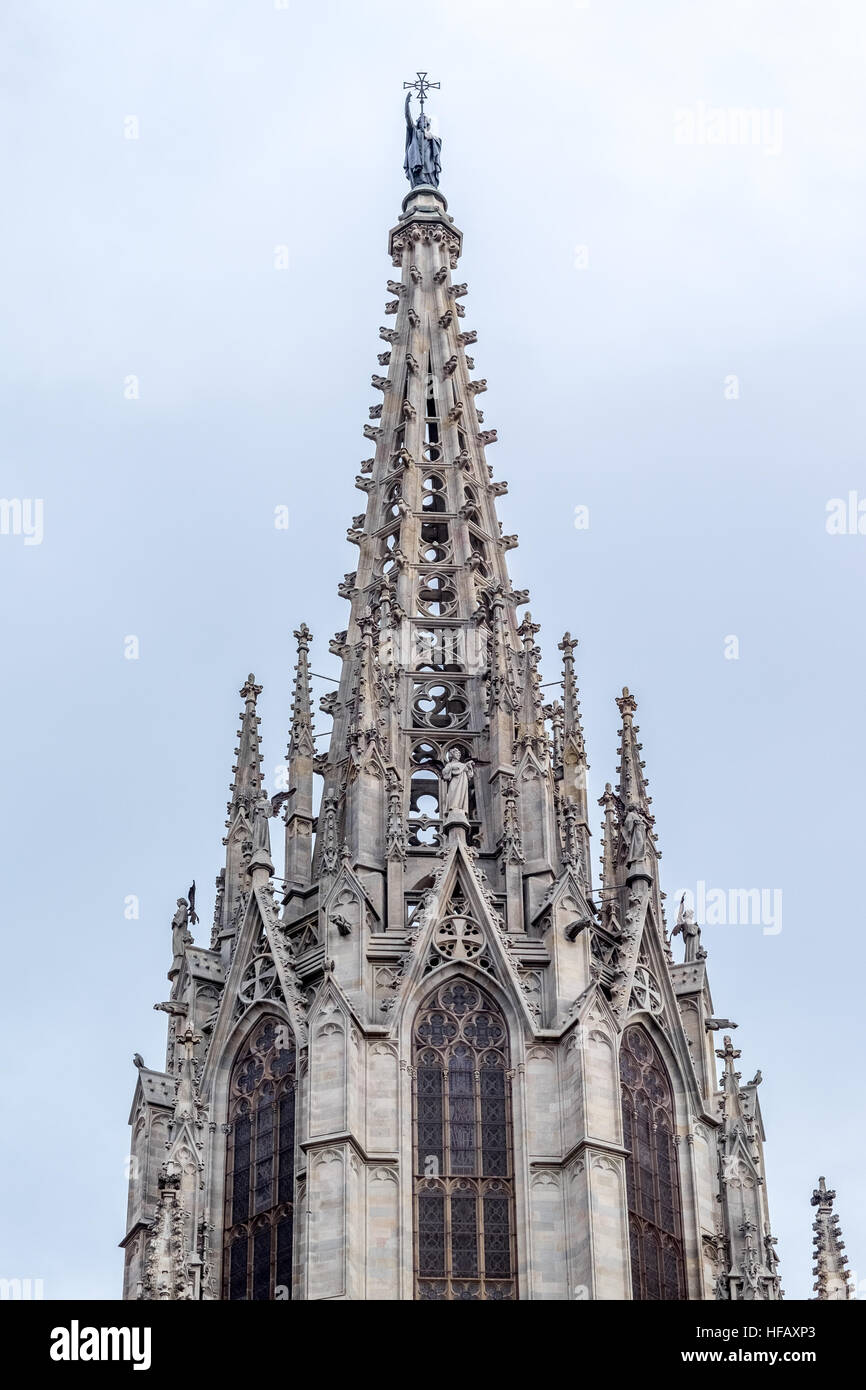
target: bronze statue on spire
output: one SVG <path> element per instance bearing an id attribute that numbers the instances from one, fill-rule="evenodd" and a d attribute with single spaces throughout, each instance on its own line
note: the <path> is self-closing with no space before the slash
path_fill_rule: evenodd
<path id="1" fill-rule="evenodd" d="M 422 185 L 438 187 L 441 164 L 441 139 L 431 134 L 431 122 L 424 112 L 424 102 L 428 89 L 439 88 L 440 84 L 429 82 L 425 71 L 417 75 L 418 80 L 413 83 L 404 83 L 404 88 L 408 88 L 405 104 L 406 134 L 406 149 L 404 161 L 404 170 L 412 188 Z M 413 119 L 410 106 L 413 89 L 417 93 L 422 108 L 417 123 Z"/>

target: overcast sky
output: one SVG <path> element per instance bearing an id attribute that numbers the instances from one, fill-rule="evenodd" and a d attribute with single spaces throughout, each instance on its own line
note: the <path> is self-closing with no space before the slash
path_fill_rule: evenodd
<path id="1" fill-rule="evenodd" d="M 616 777 L 617 693 L 634 690 L 667 889 L 781 892 L 781 923 L 706 926 L 715 1012 L 737 1020 L 744 1078 L 761 1068 L 771 1214 L 788 1297 L 811 1295 L 811 1193 L 821 1173 L 834 1188 L 852 1266 L 866 1282 L 863 1170 L 863 594 L 866 536 L 856 533 L 856 501 L 866 497 L 863 439 L 865 8 L 855 0 L 678 0 L 386 3 L 31 0 L 5 10 L 0 91 L 4 176 L 1 496 L 43 501 L 41 533 L 0 535 L 3 683 L 4 1168 L 0 1276 L 44 1278 L 46 1297 L 119 1295 L 133 1052 L 161 1065 L 173 903 L 195 876 L 207 940 L 243 679 L 251 669 L 266 688 L 260 701 L 267 781 L 286 750 L 294 628 L 304 619 L 315 633 L 313 669 L 334 674 L 327 639 L 347 621 L 336 586 L 355 561 L 344 530 L 361 505 L 355 488 L 390 263 L 384 248 L 404 195 L 402 82 L 423 67 L 443 86 L 431 105 L 443 140 L 442 188 L 465 239 L 461 270 L 488 425 L 500 431 L 490 462 L 511 485 L 499 516 L 522 543 L 509 557 L 514 585 L 531 589 L 547 680 L 556 679 L 561 632 L 579 635 L 578 665 L 594 798 Z M 828 533 L 828 503 L 854 494 L 852 533 Z M 273 526 L 277 505 L 290 507 L 288 531 Z M 575 507 L 589 507 L 589 529 L 575 529 Z M 129 894 L 141 901 L 138 920 L 123 916 Z"/>

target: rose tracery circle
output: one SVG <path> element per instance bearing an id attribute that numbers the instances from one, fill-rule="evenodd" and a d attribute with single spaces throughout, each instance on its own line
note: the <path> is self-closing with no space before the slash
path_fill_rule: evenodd
<path id="1" fill-rule="evenodd" d="M 238 995 L 243 1002 L 248 1004 L 260 999 L 268 997 L 272 991 L 276 977 L 276 971 L 272 958 L 268 955 L 262 955 L 254 959 L 245 970 L 238 991 Z"/>
<path id="2" fill-rule="evenodd" d="M 470 960 L 477 956 L 484 947 L 484 937 L 480 927 L 471 917 L 454 914 L 445 918 L 438 924 L 434 936 L 434 947 L 445 960 Z"/>

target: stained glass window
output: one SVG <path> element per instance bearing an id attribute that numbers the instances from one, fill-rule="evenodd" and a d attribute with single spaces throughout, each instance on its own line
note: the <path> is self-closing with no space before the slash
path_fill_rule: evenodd
<path id="1" fill-rule="evenodd" d="M 240 1050 L 231 1073 L 226 1160 L 226 1200 L 223 1274 L 224 1298 L 232 1301 L 290 1299 L 292 1295 L 292 1250 L 294 1187 L 295 1085 L 295 1049 L 286 1025 L 273 1018 L 261 1020 Z"/>
<path id="2" fill-rule="evenodd" d="M 414 1033 L 414 1154 L 416 1298 L 423 1300 L 514 1300 L 517 1296 L 514 1232 L 514 1199 L 509 1062 L 506 1027 L 498 1006 L 479 986 L 454 979 L 433 992 L 419 1012 Z"/>
<path id="3" fill-rule="evenodd" d="M 668 1301 L 686 1299 L 678 1167 L 674 1136 L 673 1094 L 665 1068 L 657 1049 L 644 1029 L 633 1025 L 625 1031 L 620 1057 L 624 1142 L 629 1152 L 627 1163 L 627 1191 L 633 1295 L 635 1299 Z"/>

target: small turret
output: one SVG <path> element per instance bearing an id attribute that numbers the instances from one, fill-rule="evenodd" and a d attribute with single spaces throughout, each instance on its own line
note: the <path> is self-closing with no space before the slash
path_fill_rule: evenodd
<path id="1" fill-rule="evenodd" d="M 539 691 L 539 680 L 537 666 L 540 650 L 534 641 L 541 627 L 533 622 L 531 614 L 527 612 L 518 630 L 522 645 L 520 704 L 517 714 L 517 744 L 523 748 L 531 748 L 537 756 L 543 757 L 547 749 L 547 740 Z"/>
<path id="2" fill-rule="evenodd" d="M 305 623 L 293 633 L 298 645 L 292 708 L 292 721 L 287 754 L 288 778 L 288 795 L 285 807 L 285 893 L 287 901 L 293 892 L 309 885 L 311 877 L 313 819 L 313 772 L 315 752 L 308 653 L 312 635 Z"/>
<path id="3" fill-rule="evenodd" d="M 262 795 L 262 765 L 259 732 L 260 721 L 256 711 L 256 701 L 262 689 L 251 673 L 240 690 L 244 704 L 235 752 L 237 760 L 232 769 L 233 776 L 227 808 L 226 835 L 223 842 L 226 847 L 226 863 L 221 898 L 221 919 L 214 943 L 221 947 L 224 964 L 228 964 L 231 958 L 233 940 L 243 912 L 248 892 L 247 869 L 253 854 L 253 824 L 255 807 Z"/>
<path id="4" fill-rule="evenodd" d="M 812 1192 L 811 1205 L 817 1208 L 816 1219 L 813 1223 L 814 1264 L 813 1273 L 816 1277 L 813 1287 L 817 1299 L 823 1301 L 851 1300 L 852 1295 L 847 1268 L 848 1258 L 843 1252 L 845 1248 L 839 1227 L 839 1216 L 831 1210 L 837 1193 L 827 1188 L 825 1178 L 821 1175 L 818 1187 Z"/>
<path id="5" fill-rule="evenodd" d="M 575 857 L 583 884 L 587 892 L 591 892 L 591 875 L 589 846 L 590 836 L 587 789 L 587 777 L 588 767 L 574 667 L 574 651 L 578 643 L 567 631 L 558 646 L 563 655 L 563 697 L 561 717 L 561 732 L 557 741 L 561 744 L 561 797 L 566 853 L 572 833 L 575 841 Z M 555 734 L 559 718 L 554 721 Z"/>

